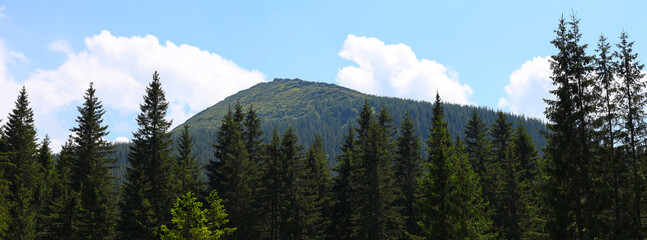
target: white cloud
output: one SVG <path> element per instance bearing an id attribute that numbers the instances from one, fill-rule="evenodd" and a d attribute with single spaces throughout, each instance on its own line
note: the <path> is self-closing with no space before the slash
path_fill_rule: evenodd
<path id="1" fill-rule="evenodd" d="M 20 62 L 27 61 L 23 54 L 14 52 L 8 50 L 3 40 L 0 39 L 0 108 L 0 119 L 2 119 L 1 124 L 5 124 L 7 115 L 11 110 L 14 106 L 14 102 L 20 88 L 20 84 L 16 83 L 11 75 L 8 70 L 7 66 L 11 63 L 15 63 L 16 60 Z"/>
<path id="2" fill-rule="evenodd" d="M 260 72 L 247 70 L 216 54 L 186 44 L 178 45 L 168 41 L 163 44 L 154 36 L 118 37 L 105 30 L 99 34 L 85 38 L 85 49 L 76 53 L 66 41 L 59 40 L 49 44 L 50 50 L 66 53 L 67 58 L 57 69 L 49 70 L 36 69 L 25 82 L 35 114 L 36 125 L 43 134 L 48 133 L 53 140 L 66 139 L 70 128 L 75 125 L 76 107 L 82 104 L 82 98 L 90 82 L 94 82 L 98 97 L 108 111 L 105 116 L 112 132 L 120 135 L 130 133 L 136 129 L 136 123 L 133 117 L 139 110 L 145 88 L 152 79 L 153 71 L 158 71 L 166 97 L 170 104 L 167 118 L 173 120 L 173 127 L 182 123 L 192 115 L 236 92 L 250 87 L 264 80 L 265 76 Z M 5 94 L 2 94 L 0 114 L 5 115 L 11 107 L 18 90 L 10 90 L 11 101 L 5 101 Z M 0 66 L 0 82 L 7 71 Z M 10 80 L 6 80 L 14 88 L 20 84 Z M 3 86 L 2 93 L 7 90 Z"/>
<path id="3" fill-rule="evenodd" d="M 531 60 L 527 61 L 521 65 L 521 67 L 513 72 L 510 76 L 510 83 L 504 87 L 507 96 L 499 99 L 498 107 L 503 108 L 508 108 L 512 113 L 519 114 L 523 114 L 527 116 L 545 119 L 544 112 L 546 105 L 543 100 L 553 98 L 549 91 L 554 89 L 550 77 L 552 73 L 550 69 L 550 57 L 536 57 Z"/>
<path id="4" fill-rule="evenodd" d="M 64 54 L 68 55 L 72 55 L 73 53 L 73 49 L 69 43 L 65 40 L 63 39 L 59 39 L 61 40 L 58 40 L 51 42 L 48 46 L 51 51 L 64 53 Z"/>
<path id="5" fill-rule="evenodd" d="M 111 143 L 130 143 L 130 140 L 126 137 L 118 137 Z"/>
<path id="6" fill-rule="evenodd" d="M 5 12 L 6 8 L 5 6 L 0 6 L 0 18 L 6 18 L 7 16 Z"/>
<path id="7" fill-rule="evenodd" d="M 374 38 L 360 37 L 350 34 L 345 41 L 343 48 L 338 54 L 343 58 L 355 62 L 358 66 L 346 66 L 338 71 L 336 81 L 344 86 L 372 94 L 416 99 L 421 100 L 434 101 L 436 92 L 438 92 L 444 101 L 465 104 L 469 104 L 469 97 L 474 93 L 468 85 L 459 82 L 457 73 L 449 71 L 447 67 L 433 60 L 418 59 L 410 47 L 403 44 L 386 44 L 378 39 Z"/>

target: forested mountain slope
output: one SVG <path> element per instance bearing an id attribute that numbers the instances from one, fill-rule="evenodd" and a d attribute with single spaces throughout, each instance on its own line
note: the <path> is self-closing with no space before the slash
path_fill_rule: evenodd
<path id="1" fill-rule="evenodd" d="M 306 81 L 298 79 L 276 79 L 270 82 L 261 83 L 233 95 L 193 116 L 184 123 L 173 130 L 173 138 L 176 139 L 183 124 L 189 124 L 195 141 L 195 151 L 200 162 L 205 163 L 213 157 L 213 151 L 214 135 L 228 109 L 233 108 L 238 102 L 246 109 L 252 105 L 261 120 L 264 136 L 266 140 L 274 127 L 281 132 L 288 126 L 292 126 L 304 146 L 309 146 L 317 132 L 322 134 L 329 163 L 340 153 L 339 143 L 349 127 L 355 127 L 356 118 L 365 100 L 377 111 L 383 106 L 387 107 L 390 114 L 398 125 L 407 111 L 412 115 L 419 135 L 424 142 L 431 128 L 432 108 L 432 103 L 428 102 L 388 97 L 383 97 L 364 94 L 354 90 L 332 84 Z M 464 127 L 473 110 L 476 109 L 487 124 L 493 123 L 496 116 L 496 111 L 486 108 L 454 104 L 445 104 L 446 119 L 449 124 L 449 130 L 453 137 L 463 135 Z M 534 119 L 527 119 L 522 116 L 510 116 L 512 122 L 524 121 L 538 147 L 542 147 L 546 144 L 539 131 L 545 131 L 546 127 L 541 121 Z"/>

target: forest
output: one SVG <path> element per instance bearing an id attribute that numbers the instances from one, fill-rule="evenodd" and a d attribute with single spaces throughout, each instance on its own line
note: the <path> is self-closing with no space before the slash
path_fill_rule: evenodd
<path id="1" fill-rule="evenodd" d="M 539 150 L 526 124 L 515 123 L 511 115 L 498 111 L 492 124 L 487 124 L 477 110 L 472 111 L 460 134 L 451 134 L 442 97 L 437 94 L 426 126 L 430 126 L 426 136 L 420 136 L 420 125 L 406 110 L 400 119 L 393 118 L 397 105 L 374 107 L 365 98 L 357 115 L 337 140 L 340 144 L 332 164 L 328 163 L 323 133 L 314 133 L 305 145 L 297 135 L 293 126 L 265 126 L 253 105 L 231 104 L 213 133 L 211 155 L 204 167 L 198 159 L 190 121 L 180 127 L 174 138 L 166 116 L 169 105 L 158 72 L 154 73 L 144 95 L 131 144 L 119 146 L 120 150 L 104 139 L 109 130 L 102 118 L 106 112 L 92 83 L 88 87 L 69 139 L 58 153 L 53 153 L 47 135 L 39 142 L 27 91 L 22 87 L 0 135 L 0 239 L 642 239 L 647 235 L 645 172 L 646 107 L 647 101 L 643 69 L 627 33 L 623 31 L 614 46 L 602 34 L 592 54 L 582 39 L 578 17 L 560 18 L 552 43 L 557 52 L 551 57 L 553 98 L 546 100 L 547 129 L 541 132 L 547 143 Z M 121 177 L 116 176 L 118 154 L 127 148 L 127 164 Z"/>

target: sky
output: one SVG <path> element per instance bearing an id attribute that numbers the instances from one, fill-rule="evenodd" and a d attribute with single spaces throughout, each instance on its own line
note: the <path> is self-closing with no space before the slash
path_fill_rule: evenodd
<path id="1" fill-rule="evenodd" d="M 103 118 L 111 133 L 105 138 L 110 141 L 126 141 L 138 127 L 135 120 L 147 84 L 151 81 L 153 72 L 158 70 L 170 107 L 168 117 L 175 127 L 193 115 L 239 91 L 276 78 L 292 78 L 337 84 L 372 94 L 428 101 L 432 101 L 437 91 L 446 102 L 483 106 L 543 119 L 544 104 L 541 98 L 550 98 L 549 57 L 557 52 L 551 44 L 559 18 L 574 13 L 579 17 L 584 43 L 590 44 L 587 53 L 593 54 L 597 40 L 602 33 L 614 44 L 623 30 L 628 32 L 641 61 L 647 53 L 647 27 L 644 17 L 645 1 L 332 1 L 13 1 L 0 0 L 0 118 L 5 122 L 21 87 L 25 85 L 33 108 L 39 139 L 48 134 L 57 152 L 74 126 L 85 91 L 93 81 L 99 97 L 107 111 Z"/>

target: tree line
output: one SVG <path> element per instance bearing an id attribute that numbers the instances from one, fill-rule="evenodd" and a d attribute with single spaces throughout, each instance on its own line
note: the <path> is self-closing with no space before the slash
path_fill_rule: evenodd
<path id="1" fill-rule="evenodd" d="M 574 15 L 568 20 L 561 18 L 552 43 L 559 52 L 551 58 L 552 81 L 556 87 L 545 111 L 548 120 L 547 143 L 542 157 L 524 124 L 513 124 L 505 113 L 498 111 L 496 121 L 489 127 L 475 110 L 464 128 L 464 137 L 451 138 L 440 95 L 436 95 L 429 134 L 422 143 L 412 116 L 407 112 L 398 126 L 385 106 L 375 109 L 366 100 L 353 126 L 340 138 L 340 152 L 331 168 L 327 164 L 322 135 L 316 134 L 310 146 L 302 146 L 291 126 L 280 132 L 274 129 L 266 142 L 255 108 L 237 104 L 229 109 L 213 139 L 213 157 L 204 168 L 197 162 L 189 126 L 184 126 L 176 145 L 168 131 L 172 123 L 165 119 L 168 105 L 157 71 L 146 89 L 129 153 L 124 183 L 118 184 L 113 174 L 115 159 L 107 157 L 114 151 L 112 144 L 103 139 L 108 133 L 102 117 L 105 112 L 91 83 L 85 94 L 83 105 L 78 107 L 77 125 L 57 157 L 52 154 L 47 136 L 38 144 L 33 117 L 24 86 L 0 134 L 0 239 L 396 239 L 641 239 L 645 234 L 644 179 L 645 111 L 646 100 L 642 68 L 624 30 L 614 51 L 604 36 L 600 36 L 595 55 L 586 55 L 587 44 L 580 43 L 579 20 Z"/>

